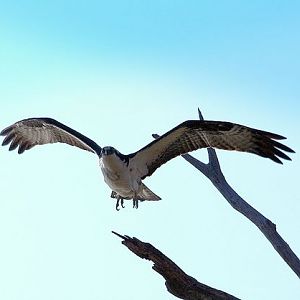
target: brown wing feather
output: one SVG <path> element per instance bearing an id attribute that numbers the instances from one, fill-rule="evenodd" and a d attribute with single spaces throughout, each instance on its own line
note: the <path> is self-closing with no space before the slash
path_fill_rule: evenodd
<path id="1" fill-rule="evenodd" d="M 64 143 L 81 148 L 81 149 L 99 154 L 101 153 L 101 147 L 99 146 L 93 141 L 85 136 L 61 123 L 53 119 L 47 118 L 32 118 L 19 121 L 4 129 L 0 134 L 5 136 L 2 145 L 6 145 L 10 144 L 9 150 L 15 150 L 18 146 L 18 153 L 20 154 L 29 149 L 37 145 L 41 145 L 51 143 L 58 143 L 56 142 Z"/>
<path id="2" fill-rule="evenodd" d="M 279 158 L 290 160 L 290 158 L 281 151 L 294 152 L 293 150 L 275 140 L 285 139 L 285 137 L 272 133 L 251 128 L 241 125 L 227 122 L 217 121 L 209 121 L 191 120 L 182 123 L 135 153 L 130 154 L 131 161 L 137 165 L 140 171 L 142 179 L 152 174 L 158 167 L 175 157 L 201 148 L 205 148 L 209 147 L 227 150 L 233 150 L 252 153 L 269 158 L 278 163 L 282 163 Z"/>

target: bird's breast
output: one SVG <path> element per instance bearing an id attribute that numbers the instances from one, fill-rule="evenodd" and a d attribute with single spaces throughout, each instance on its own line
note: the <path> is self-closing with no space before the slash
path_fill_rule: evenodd
<path id="1" fill-rule="evenodd" d="M 110 156 L 105 156 L 101 158 L 100 159 L 100 164 L 101 170 L 103 174 L 105 181 L 118 181 L 122 176 L 125 170 L 121 163 L 117 162 L 115 158 L 112 157 L 112 155 L 108 155 Z"/>
<path id="2" fill-rule="evenodd" d="M 131 168 L 128 167 L 127 164 L 120 160 L 118 162 L 117 158 L 112 158 L 106 159 L 106 157 L 102 157 L 100 160 L 100 166 L 106 183 L 111 189 L 124 197 L 133 197 L 136 190 L 138 190 L 140 183 L 140 179 L 135 178 L 134 173 Z"/>

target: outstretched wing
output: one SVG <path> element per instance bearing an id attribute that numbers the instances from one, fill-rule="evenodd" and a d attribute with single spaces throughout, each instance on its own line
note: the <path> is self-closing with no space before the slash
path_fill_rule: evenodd
<path id="1" fill-rule="evenodd" d="M 294 151 L 288 147 L 276 141 L 277 140 L 286 139 L 283 136 L 272 133 L 251 128 L 241 125 L 227 122 L 217 121 L 210 121 L 190 120 L 184 122 L 166 133 L 143 148 L 136 152 L 129 155 L 130 163 L 136 165 L 142 178 L 149 176 L 158 168 L 163 164 L 175 157 L 188 152 L 203 148 L 209 147 L 227 150 L 233 150 L 252 153 L 268 158 L 278 163 L 282 163 L 280 159 L 292 160 L 282 151 L 293 153 Z"/>
<path id="2" fill-rule="evenodd" d="M 56 142 L 64 143 L 101 155 L 101 147 L 93 141 L 80 133 L 53 119 L 49 118 L 29 118 L 17 122 L 3 130 L 0 134 L 5 136 L 2 145 L 6 145 L 10 143 L 9 150 L 15 150 L 18 146 L 18 153 L 20 154 L 27 150 L 28 150 L 37 145 L 41 145 L 51 143 L 58 143 Z"/>

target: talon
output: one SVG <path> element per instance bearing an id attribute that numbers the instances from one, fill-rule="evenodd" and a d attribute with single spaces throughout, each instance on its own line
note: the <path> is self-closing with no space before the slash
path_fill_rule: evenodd
<path id="1" fill-rule="evenodd" d="M 120 209 L 119 210 L 119 205 L 120 199 L 117 199 L 116 204 L 116 210 L 119 211 Z M 120 204 L 122 205 L 122 203 Z M 124 206 L 122 206 L 122 207 L 123 207 Z"/>
<path id="2" fill-rule="evenodd" d="M 138 206 L 138 201 L 140 200 L 136 199 L 133 199 L 133 208 L 136 208 L 137 210 Z"/>
<path id="3" fill-rule="evenodd" d="M 120 208 L 120 204 L 122 208 L 125 208 L 124 203 L 124 198 L 118 195 L 117 198 L 116 206 L 116 210 L 118 211 L 120 210 L 119 206 Z"/>

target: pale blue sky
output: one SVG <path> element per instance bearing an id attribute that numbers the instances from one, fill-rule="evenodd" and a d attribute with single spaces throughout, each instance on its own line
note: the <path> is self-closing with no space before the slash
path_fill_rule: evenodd
<path id="1" fill-rule="evenodd" d="M 184 120 L 197 118 L 197 106 L 207 119 L 232 121 L 288 136 L 286 143 L 296 151 L 292 161 L 281 166 L 253 155 L 218 152 L 225 176 L 238 193 L 275 223 L 278 230 L 296 253 L 300 256 L 300 233 L 299 158 L 300 68 L 299 13 L 300 5 L 298 1 L 68 1 L 0 1 L 0 75 L 1 129 L 20 119 L 35 116 L 47 116 L 55 118 L 92 138 L 102 146 L 112 145 L 124 153 L 130 153 L 150 142 L 152 132 L 163 133 Z M 111 230 L 134 236 L 152 243 L 172 259 L 189 274 L 204 283 L 233 294 L 243 299 L 295 299 L 300 297 L 299 280 L 255 227 L 230 207 L 206 178 L 179 157 L 161 168 L 145 183 L 164 200 L 157 203 L 141 203 L 139 210 L 133 210 L 129 202 L 121 212 L 115 212 L 108 187 L 104 184 L 97 160 L 92 154 L 63 145 L 50 145 L 35 148 L 20 156 L 1 147 L 0 256 L 0 300 L 126 299 L 171 299 L 160 276 L 152 271 L 150 263 L 139 259 L 122 246 Z M 206 151 L 201 150 L 195 155 L 206 161 Z"/>

